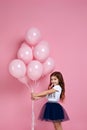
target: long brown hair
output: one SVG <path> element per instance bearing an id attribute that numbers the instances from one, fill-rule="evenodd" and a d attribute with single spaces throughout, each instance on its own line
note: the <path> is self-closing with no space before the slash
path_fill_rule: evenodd
<path id="1" fill-rule="evenodd" d="M 51 78 L 52 76 L 56 76 L 58 78 L 60 87 L 62 88 L 62 91 L 60 96 L 60 100 L 63 101 L 65 98 L 65 85 L 63 77 L 61 73 L 62 72 L 58 72 L 57 71 L 53 72 L 50 76 L 50 85 L 51 83 Z"/>

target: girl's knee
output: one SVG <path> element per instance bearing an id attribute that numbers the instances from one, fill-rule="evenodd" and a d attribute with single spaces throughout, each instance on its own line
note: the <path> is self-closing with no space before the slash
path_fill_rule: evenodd
<path id="1" fill-rule="evenodd" d="M 61 122 L 54 122 L 54 126 L 56 127 L 60 127 L 61 126 Z"/>

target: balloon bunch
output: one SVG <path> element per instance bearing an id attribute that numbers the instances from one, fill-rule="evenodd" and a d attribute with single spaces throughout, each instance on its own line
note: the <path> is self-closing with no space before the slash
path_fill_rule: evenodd
<path id="1" fill-rule="evenodd" d="M 21 82 L 25 84 L 28 88 L 31 87 L 33 93 L 33 90 L 34 92 L 33 87 L 35 86 L 36 87 L 39 80 L 51 72 L 54 68 L 54 61 L 50 56 L 49 58 L 49 53 L 50 51 L 49 46 L 47 41 L 41 40 L 41 35 L 40 31 L 36 28 L 31 28 L 26 32 L 24 41 L 26 41 L 21 44 L 21 45 L 17 53 L 17 58 L 12 60 L 9 65 L 9 72 L 12 76 L 16 78 Z M 32 100 L 32 130 L 34 130 L 34 103 Z M 34 86 L 32 84 L 31 86 L 31 81 L 33 84 L 34 82 Z"/>
<path id="2" fill-rule="evenodd" d="M 41 40 L 41 34 L 39 30 L 40 29 L 35 28 L 31 28 L 26 32 L 25 36 L 25 40 L 23 41 L 26 41 L 22 43 L 17 53 L 17 58 L 12 60 L 9 65 L 9 71 L 12 76 L 16 78 L 21 82 L 26 84 L 27 85 L 29 80 L 33 81 L 37 81 L 41 79 L 43 77 L 50 73 L 53 70 L 54 66 L 54 60 L 50 57 L 49 56 L 50 49 L 49 48 L 48 42 L 44 40 Z"/>

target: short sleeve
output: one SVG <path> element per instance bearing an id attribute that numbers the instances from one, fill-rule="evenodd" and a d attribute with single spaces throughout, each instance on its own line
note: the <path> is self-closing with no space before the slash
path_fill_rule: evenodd
<path id="1" fill-rule="evenodd" d="M 61 90 L 63 89 L 59 86 L 61 85 L 57 85 L 52 88 L 56 90 L 59 92 L 63 91 Z"/>

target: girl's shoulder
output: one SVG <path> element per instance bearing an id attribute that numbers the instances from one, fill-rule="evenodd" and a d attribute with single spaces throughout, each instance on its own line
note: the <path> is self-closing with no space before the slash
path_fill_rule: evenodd
<path id="1" fill-rule="evenodd" d="M 62 89 L 60 85 L 55 85 L 53 88 L 59 91 L 63 90 Z"/>

